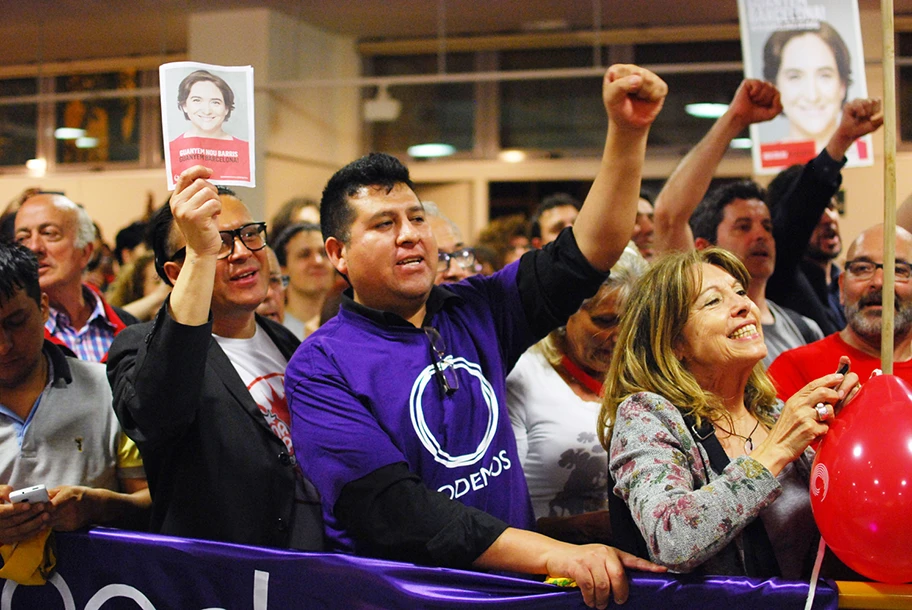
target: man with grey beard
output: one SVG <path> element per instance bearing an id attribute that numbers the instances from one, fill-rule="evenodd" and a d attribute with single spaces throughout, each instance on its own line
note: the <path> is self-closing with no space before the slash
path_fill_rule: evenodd
<path id="1" fill-rule="evenodd" d="M 846 328 L 819 341 L 782 353 L 767 370 L 775 383 L 780 397 L 789 397 L 813 379 L 836 371 L 841 356 L 846 355 L 851 359 L 851 368 L 864 382 L 880 364 L 882 318 L 883 256 L 884 225 L 878 224 L 864 231 L 849 247 L 844 272 L 839 276 L 840 300 L 844 308 L 847 324 Z M 898 226 L 896 232 L 894 352 L 894 374 L 912 383 L 912 234 Z"/>

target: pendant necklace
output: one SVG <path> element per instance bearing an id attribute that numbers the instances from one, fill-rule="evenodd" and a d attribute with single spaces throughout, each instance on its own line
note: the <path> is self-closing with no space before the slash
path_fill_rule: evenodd
<path id="1" fill-rule="evenodd" d="M 746 454 L 750 454 L 754 448 L 754 444 L 752 438 L 752 436 L 756 431 L 759 426 L 759 418 L 754 427 L 751 431 L 748 436 L 744 436 L 730 431 L 730 435 L 738 437 L 744 440 L 744 449 Z"/>

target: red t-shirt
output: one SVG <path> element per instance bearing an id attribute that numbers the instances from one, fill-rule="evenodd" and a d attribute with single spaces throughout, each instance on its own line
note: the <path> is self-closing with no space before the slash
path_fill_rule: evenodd
<path id="1" fill-rule="evenodd" d="M 174 182 L 181 172 L 195 165 L 202 165 L 214 170 L 210 180 L 216 182 L 220 180 L 251 181 L 249 142 L 233 138 L 228 140 L 200 137 L 186 137 L 182 134 L 170 142 L 171 170 Z"/>
<path id="2" fill-rule="evenodd" d="M 836 372 L 841 355 L 847 355 L 851 361 L 851 370 L 857 374 L 861 383 L 867 381 L 874 370 L 881 368 L 880 358 L 875 358 L 847 344 L 837 332 L 816 342 L 783 352 L 770 366 L 767 372 L 773 380 L 780 398 L 785 401 L 810 382 L 826 375 Z M 912 360 L 894 363 L 894 375 L 912 383 Z"/>

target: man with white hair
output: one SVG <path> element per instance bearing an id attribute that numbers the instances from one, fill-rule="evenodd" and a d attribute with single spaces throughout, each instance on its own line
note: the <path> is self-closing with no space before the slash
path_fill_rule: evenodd
<path id="1" fill-rule="evenodd" d="M 424 210 L 438 245 L 438 255 L 437 274 L 435 280 L 435 285 L 456 282 L 476 274 L 475 268 L 476 258 L 474 248 L 467 246 L 463 241 L 461 230 L 451 219 L 442 213 L 436 203 L 429 201 L 423 201 Z"/>
<path id="2" fill-rule="evenodd" d="M 50 305 L 49 317 L 45 325 L 46 335 L 49 340 L 67 347 L 80 359 L 99 362 L 103 360 L 116 334 L 128 325 L 136 323 L 138 319 L 123 310 L 110 306 L 96 290 L 82 281 L 83 272 L 91 259 L 94 246 L 95 226 L 85 210 L 61 193 L 37 192 L 24 201 L 17 213 L 15 223 L 15 240 L 34 252 L 39 262 L 39 280 L 41 289 L 48 294 Z"/>

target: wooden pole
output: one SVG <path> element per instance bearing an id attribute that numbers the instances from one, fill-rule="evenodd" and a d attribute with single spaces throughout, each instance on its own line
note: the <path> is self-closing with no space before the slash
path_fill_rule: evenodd
<path id="1" fill-rule="evenodd" d="M 896 197 L 896 105 L 895 72 L 895 50 L 893 0 L 881 0 L 883 32 L 884 128 L 884 238 L 882 316 L 882 330 L 881 367 L 884 374 L 893 374 L 895 293 L 894 291 L 895 277 Z"/>

